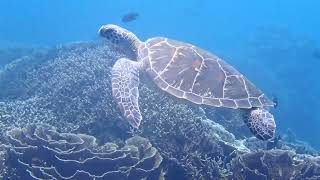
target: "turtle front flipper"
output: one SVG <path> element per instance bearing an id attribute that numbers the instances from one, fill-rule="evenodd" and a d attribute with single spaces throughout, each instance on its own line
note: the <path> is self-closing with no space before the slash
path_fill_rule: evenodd
<path id="1" fill-rule="evenodd" d="M 264 109 L 258 108 L 252 108 L 248 113 L 245 118 L 245 122 L 249 128 L 250 130 L 258 139 L 263 140 L 268 140 L 274 138 L 276 126 L 273 115 L 271 113 Z"/>
<path id="2" fill-rule="evenodd" d="M 134 128 L 138 128 L 142 119 L 142 115 L 141 115 L 138 103 L 139 91 L 138 92 L 139 80 L 139 62 L 132 61 L 125 58 L 120 58 L 114 65 L 112 69 L 112 92 L 113 96 L 117 102 L 124 117 Z"/>

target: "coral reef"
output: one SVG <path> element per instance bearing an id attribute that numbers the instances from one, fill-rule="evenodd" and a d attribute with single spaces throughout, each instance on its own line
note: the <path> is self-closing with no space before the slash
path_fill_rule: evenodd
<path id="1" fill-rule="evenodd" d="M 246 152 L 248 149 L 229 132 L 222 126 L 207 118 L 203 109 L 198 107 L 191 106 L 184 103 L 177 103 L 176 99 L 160 91 L 155 90 L 153 86 L 147 84 L 140 87 L 141 96 L 140 105 L 144 118 L 137 133 L 146 137 L 158 148 L 161 153 L 166 159 L 170 159 L 177 163 L 176 166 L 181 166 L 187 177 L 181 177 L 181 179 L 191 178 L 192 179 L 212 179 L 216 177 L 224 177 L 227 173 L 224 161 L 228 159 L 235 150 Z M 170 179 L 170 171 L 166 178 Z M 156 103 L 149 103 L 151 102 L 158 102 Z"/>
<path id="2" fill-rule="evenodd" d="M 46 61 L 51 60 L 56 56 L 56 49 L 42 48 L 38 48 L 40 49 L 35 49 L 25 50 L 21 54 L 19 50 L 16 51 L 17 55 L 9 58 L 16 58 L 9 61 L 11 62 L 7 64 L 2 68 L 0 68 L 0 101 L 12 99 L 22 98 L 28 95 L 28 85 L 26 81 L 28 77 L 28 73 L 32 72 L 39 67 L 43 65 Z M 10 57 L 0 57 L 1 61 Z M 9 54 L 14 53 L 10 51 Z"/>
<path id="3" fill-rule="evenodd" d="M 296 135 L 292 129 L 288 128 L 284 134 L 281 137 L 284 143 L 286 149 L 291 149 L 295 151 L 296 153 L 301 154 L 310 154 L 316 156 L 320 156 L 320 152 L 319 152 L 312 147 L 307 143 L 303 141 L 297 139 Z M 281 147 L 280 147 L 278 148 L 285 149 Z"/>
<path id="4" fill-rule="evenodd" d="M 36 56 L 32 55 L 16 60 L 6 66 L 0 73 L 0 104 L 0 142 L 11 144 L 10 151 L 1 151 L 8 162 L 17 162 L 8 166 L 10 170 L 5 173 L 8 177 L 14 177 L 13 173 L 22 173 L 14 170 L 13 166 L 26 169 L 38 176 L 44 172 L 53 173 L 53 169 L 47 168 L 54 162 L 61 167 L 60 159 L 67 163 L 73 163 L 71 171 L 75 173 L 74 168 L 80 167 L 87 171 L 91 170 L 88 166 L 64 159 L 79 158 L 75 160 L 81 162 L 90 157 L 95 156 L 103 159 L 109 152 L 114 151 L 123 155 L 131 154 L 136 163 L 156 150 L 144 150 L 140 152 L 145 147 L 158 150 L 155 157 L 150 158 L 154 160 L 161 155 L 163 159 L 161 166 L 165 172 L 164 179 L 223 179 L 235 177 L 239 179 L 244 179 L 249 176 L 243 175 L 242 168 L 247 173 L 257 172 L 255 177 L 270 178 L 280 177 L 270 168 L 278 166 L 284 173 L 299 170 L 294 165 L 300 162 L 302 167 L 310 168 L 310 175 L 302 177 L 316 177 L 319 165 L 316 158 L 301 153 L 307 153 L 312 154 L 308 151 L 298 151 L 296 144 L 291 142 L 292 146 L 280 139 L 270 146 L 270 142 L 262 142 L 253 137 L 243 121 L 243 112 L 236 110 L 223 109 L 193 106 L 185 102 L 179 102 L 170 95 L 162 92 L 145 78 L 141 80 L 139 101 L 143 117 L 139 130 L 132 129 L 122 117 L 111 95 L 110 70 L 114 62 L 122 55 L 104 44 L 93 42 L 71 44 L 53 48 Z M 281 162 L 271 167 L 261 166 L 256 172 L 251 164 L 277 163 L 276 160 Z M 104 173 L 105 169 L 97 167 L 100 176 Z M 264 156 L 269 158 L 271 162 L 260 161 Z M 95 143 L 94 138 L 98 140 L 104 146 L 99 146 Z M 51 159 L 41 156 L 44 153 L 50 154 Z M 155 176 L 159 177 L 160 169 L 156 168 Z M 90 163 L 102 163 L 93 159 Z M 298 177 L 293 174 L 287 173 L 287 176 Z M 146 140 L 137 136 L 148 138 L 149 144 Z M 77 144 L 80 140 L 87 144 Z M 38 124 L 38 126 L 27 126 L 30 124 Z M 73 175 L 61 173 L 66 177 Z M 27 173 L 19 176 L 27 176 L 31 174 Z M 143 146 L 132 144 L 133 141 Z M 41 122 L 48 125 L 40 126 Z M 40 167 L 46 167 L 41 172 Z M 35 158 L 31 159 L 30 152 Z M 64 143 L 65 147 L 59 147 Z M 284 170 L 289 163 L 288 169 Z M 11 89 L 20 89 L 15 91 Z"/>
<path id="5" fill-rule="evenodd" d="M 268 151 L 261 151 L 243 154 L 238 156 L 231 161 L 230 166 L 230 170 L 232 173 L 232 178 L 237 180 L 248 179 L 253 179 L 268 180 L 275 179 L 279 180 L 294 179 L 320 179 L 320 157 L 314 157 L 310 156 L 306 157 L 301 156 L 297 156 L 294 152 L 281 150 L 270 150 Z"/>
<path id="6" fill-rule="evenodd" d="M 11 175 L 13 174 L 10 174 L 10 168 L 8 166 L 7 167 L 5 162 L 7 158 L 7 150 L 5 146 L 4 145 L 0 145 L 0 179 L 4 179 L 8 177 L 15 177 Z"/>
<path id="7" fill-rule="evenodd" d="M 1 47 L 1 41 L 0 43 L 0 69 L 10 62 L 15 60 L 24 56 L 27 56 L 34 53 L 39 53 L 39 49 L 41 48 L 35 48 L 25 47 L 18 45 L 10 45 Z M 45 49 L 44 47 L 43 49 Z"/>
<path id="8" fill-rule="evenodd" d="M 28 123 L 44 122 L 55 126 L 62 131 L 67 132 L 71 129 L 85 126 L 91 122 L 108 120 L 111 117 L 117 117 L 117 111 L 114 105 L 111 94 L 109 73 L 112 63 L 118 58 L 118 54 L 110 50 L 107 46 L 96 43 L 77 43 L 51 49 L 39 56 L 28 56 L 17 60 L 8 65 L 0 74 L 0 85 L 1 89 L 0 96 L 0 101 L 6 102 L 1 104 L 0 109 L 6 112 L 6 120 L 1 120 L 2 127 L 9 127 L 0 130 L 3 134 L 13 124 L 18 127 Z"/>
<path id="9" fill-rule="evenodd" d="M 130 136 L 130 128 L 125 122 L 120 120 L 121 115 L 112 98 L 109 73 L 112 65 L 121 55 L 114 52 L 107 47 L 98 43 L 78 43 L 56 48 L 50 52 L 50 58 L 46 58 L 37 66 L 32 66 L 28 69 L 22 69 L 24 63 L 20 61 L 11 65 L 10 73 L 18 73 L 10 79 L 7 75 L 8 70 L 3 72 L 2 77 L 18 84 L 15 88 L 25 89 L 23 93 L 16 95 L 17 98 L 4 104 L 1 108 L 6 111 L 6 120 L 1 121 L 5 130 L 11 125 L 21 127 L 29 123 L 47 123 L 57 127 L 62 133 L 77 129 L 81 132 L 94 135 L 103 142 L 114 141 L 122 141 Z M 206 118 L 203 110 L 183 104 L 179 104 L 169 96 L 161 93 L 150 84 L 142 84 L 140 88 L 141 100 L 141 109 L 143 109 L 144 120 L 140 130 L 132 133 L 147 137 L 151 142 L 156 144 L 160 151 L 169 159 L 177 159 L 181 168 L 193 178 L 203 177 L 208 178 L 217 176 L 225 169 L 219 161 L 236 149 L 246 149 L 235 137 L 221 126 Z M 7 95 L 3 94 L 0 99 L 8 100 Z M 17 77 L 24 77 L 23 81 Z M 26 85 L 21 88 L 21 84 Z"/>
<path id="10" fill-rule="evenodd" d="M 108 143 L 102 146 L 98 146 L 94 137 L 82 134 L 63 133 L 59 133 L 52 126 L 40 125 L 29 125 L 25 128 L 14 128 L 8 132 L 9 149 L 8 156 L 6 163 L 8 167 L 15 169 L 16 178 L 23 179 L 102 179 L 113 179 L 117 180 L 124 179 L 139 179 L 150 178 L 154 179 L 162 174 L 160 166 L 162 158 L 157 149 L 153 147 L 147 139 L 136 136 L 126 140 L 125 144 L 121 149 L 115 143 Z"/>
<path id="11" fill-rule="evenodd" d="M 209 119 L 213 119 L 214 120 L 218 123 L 222 125 L 225 129 L 232 133 L 237 139 L 241 139 L 246 138 L 253 136 L 248 127 L 245 123 L 243 119 L 247 112 L 237 109 L 221 108 L 217 108 L 207 107 L 203 109 L 205 109 L 206 115 Z"/>
<path id="12" fill-rule="evenodd" d="M 306 154 L 314 156 L 320 156 L 320 152 L 315 149 L 305 142 L 300 140 L 296 140 L 295 142 L 289 142 L 284 139 L 279 135 L 280 136 L 278 136 L 272 140 L 264 142 L 265 141 L 260 141 L 255 138 L 248 138 L 243 140 L 244 145 L 252 151 L 255 152 L 261 150 L 266 150 L 275 149 L 291 151 L 297 154 Z"/>

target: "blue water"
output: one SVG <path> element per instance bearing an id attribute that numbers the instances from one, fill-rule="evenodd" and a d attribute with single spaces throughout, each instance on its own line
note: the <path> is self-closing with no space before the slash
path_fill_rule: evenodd
<path id="1" fill-rule="evenodd" d="M 319 71 L 320 57 L 315 55 L 320 52 L 320 10 L 320 1 L 310 0 L 282 0 L 257 1 L 247 0 L 237 1 L 226 0 L 222 1 L 212 0 L 187 0 L 183 1 L 163 0 L 119 0 L 115 1 L 97 0 L 56 0 L 52 1 L 46 0 L 0 0 L 0 45 L 20 44 L 27 45 L 53 45 L 76 41 L 81 41 L 98 39 L 97 30 L 103 24 L 114 23 L 128 28 L 143 40 L 155 36 L 164 36 L 183 41 L 190 42 L 215 53 L 237 68 L 259 87 L 265 91 L 268 95 L 277 97 L 279 102 L 278 108 L 274 110 L 278 132 L 284 132 L 290 127 L 296 134 L 299 139 L 306 141 L 316 147 L 320 148 L 319 134 L 320 128 L 320 92 Z M 137 20 L 126 24 L 121 21 L 122 16 L 130 12 L 138 12 L 139 16 Z"/>

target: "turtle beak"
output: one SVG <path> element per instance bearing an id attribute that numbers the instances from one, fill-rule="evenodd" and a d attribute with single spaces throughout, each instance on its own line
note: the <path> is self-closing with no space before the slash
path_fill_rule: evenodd
<path id="1" fill-rule="evenodd" d="M 105 37 L 113 32 L 117 31 L 115 30 L 119 28 L 118 26 L 112 24 L 108 24 L 106 25 L 102 25 L 98 31 L 98 34 L 103 37 Z"/>
<path id="2" fill-rule="evenodd" d="M 103 27 L 102 25 L 97 32 L 98 35 L 100 35 L 100 32 Z"/>
<path id="3" fill-rule="evenodd" d="M 105 34 L 104 31 L 105 33 L 106 25 L 102 25 L 104 26 L 101 26 L 97 33 L 98 33 L 98 35 L 103 37 L 103 34 Z"/>

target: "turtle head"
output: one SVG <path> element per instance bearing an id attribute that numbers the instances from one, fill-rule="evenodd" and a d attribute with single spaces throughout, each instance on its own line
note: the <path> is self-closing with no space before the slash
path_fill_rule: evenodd
<path id="1" fill-rule="evenodd" d="M 106 24 L 108 25 L 104 25 L 99 29 L 98 34 L 105 39 L 109 43 L 118 50 L 119 50 L 125 54 L 128 58 L 133 59 L 137 59 L 137 51 L 141 43 L 141 41 L 131 32 L 123 28 L 116 25 L 110 24 Z"/>
<path id="2" fill-rule="evenodd" d="M 275 137 L 275 132 L 276 126 L 273 115 L 271 113 L 264 109 L 258 108 L 254 108 L 256 109 L 252 109 L 247 116 L 246 115 L 245 121 L 250 130 L 258 139 L 263 140 L 269 140 Z"/>

